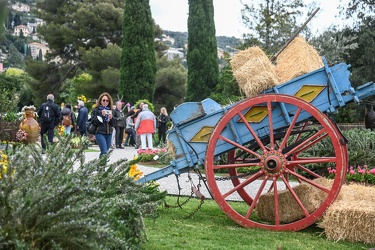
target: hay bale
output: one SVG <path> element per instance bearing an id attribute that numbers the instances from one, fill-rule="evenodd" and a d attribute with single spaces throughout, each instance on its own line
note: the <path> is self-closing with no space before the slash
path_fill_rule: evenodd
<path id="1" fill-rule="evenodd" d="M 232 69 L 233 72 L 239 69 L 247 62 L 254 59 L 255 58 L 263 57 L 265 56 L 268 58 L 262 50 L 262 49 L 257 46 L 253 47 L 251 47 L 236 54 L 231 58 L 230 62 Z"/>
<path id="2" fill-rule="evenodd" d="M 280 223 L 290 223 L 296 221 L 305 217 L 304 213 L 292 195 L 289 190 L 283 190 L 278 192 L 279 210 L 279 217 Z M 322 202 L 326 199 L 327 193 L 307 183 L 303 183 L 299 185 L 292 188 L 297 195 L 308 212 L 311 213 L 321 206 Z M 274 193 L 270 192 L 260 196 L 259 200 L 256 206 L 256 210 L 258 217 L 262 220 L 270 221 L 275 222 L 274 197 Z M 313 181 L 325 187 L 331 188 L 333 181 L 325 178 L 320 178 Z"/>
<path id="3" fill-rule="evenodd" d="M 319 226 L 323 228 L 327 238 L 336 241 L 343 240 L 353 242 L 361 242 L 369 244 L 375 244 L 375 240 L 373 233 L 375 230 L 375 187 L 364 186 L 364 185 L 353 184 L 351 185 L 344 185 L 341 190 L 341 198 L 337 199 L 327 210 Z"/>
<path id="4" fill-rule="evenodd" d="M 307 73 L 311 72 L 324 66 L 321 58 L 316 50 L 310 45 L 306 41 L 303 37 L 296 37 L 278 56 L 276 62 L 277 63 L 276 70 L 279 81 L 283 83 L 297 77 Z"/>
<path id="5" fill-rule="evenodd" d="M 173 158 L 176 158 L 176 149 L 174 145 L 168 138 L 168 135 L 166 139 L 167 148 L 166 146 L 167 149 L 167 153 L 168 155 L 172 155 Z"/>
<path id="6" fill-rule="evenodd" d="M 258 95 L 261 92 L 269 88 L 276 86 L 278 82 L 276 71 L 276 68 L 271 62 L 264 52 L 258 47 L 252 47 L 238 53 L 232 58 L 231 63 L 233 74 L 237 81 L 241 90 L 244 92 L 247 97 L 250 97 Z"/>

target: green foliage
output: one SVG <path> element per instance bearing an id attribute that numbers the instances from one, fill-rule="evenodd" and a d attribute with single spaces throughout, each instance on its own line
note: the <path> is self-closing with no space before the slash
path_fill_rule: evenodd
<path id="1" fill-rule="evenodd" d="M 9 57 L 4 61 L 4 65 L 7 67 L 13 67 L 20 68 L 24 68 L 24 63 L 22 55 L 12 43 L 9 47 Z"/>
<path id="2" fill-rule="evenodd" d="M 336 27 L 331 27 L 320 35 L 312 39 L 310 42 L 318 51 L 320 55 L 322 55 L 327 59 L 328 63 L 335 63 L 344 61 L 344 55 L 349 55 L 349 50 L 357 46 L 354 40 L 355 37 L 337 29 Z"/>
<path id="3" fill-rule="evenodd" d="M 249 46 L 259 45 L 269 54 L 274 54 L 289 40 L 291 35 L 298 25 L 297 24 L 297 19 L 301 16 L 302 12 L 301 9 L 305 6 L 301 0 L 288 0 L 284 1 L 266 0 L 262 0 L 262 1 L 250 4 L 244 4 L 244 9 L 241 10 L 243 23 L 248 27 L 251 34 L 243 35 L 246 39 L 245 43 Z"/>
<path id="4" fill-rule="evenodd" d="M 375 132 L 365 129 L 351 129 L 343 132 L 344 136 L 348 139 L 348 147 L 349 165 L 356 165 L 360 164 L 361 165 L 366 164 L 369 166 L 375 166 L 375 156 L 372 151 L 375 150 Z"/>
<path id="5" fill-rule="evenodd" d="M 362 165 L 375 166 L 375 156 L 373 152 L 375 148 L 375 132 L 365 129 L 350 129 L 342 132 L 345 137 L 348 141 L 347 147 L 348 149 L 349 165 L 355 165 L 353 166 Z M 304 152 L 310 156 L 327 156 L 327 152 L 331 152 L 331 155 L 334 155 L 332 145 L 327 141 L 329 140 L 324 139 L 311 147 Z"/>
<path id="6" fill-rule="evenodd" d="M 49 63 L 45 61 L 37 61 L 28 59 L 30 60 L 26 60 L 26 72 L 35 80 L 29 82 L 29 85 L 35 98 L 35 105 L 39 105 L 46 100 L 46 96 L 50 93 L 54 94 L 56 103 L 60 96 L 60 89 L 62 82 L 63 77 L 59 72 L 66 72 L 70 66 L 69 64 L 62 65 L 58 65 L 54 63 Z"/>
<path id="7" fill-rule="evenodd" d="M 5 98 L 11 98 L 8 100 L 3 100 L 1 101 L 6 102 L 1 105 L 6 111 L 14 111 L 18 110 L 19 111 L 25 106 L 33 105 L 33 99 L 34 99 L 31 89 L 30 91 L 29 83 L 33 81 L 29 75 L 25 73 L 25 71 L 19 69 L 13 68 L 9 68 L 5 74 L 0 74 L 0 89 L 6 89 L 12 92 Z"/>
<path id="8" fill-rule="evenodd" d="M 9 112 L 14 112 L 16 111 L 17 103 L 14 99 L 16 99 L 14 97 L 17 92 L 16 93 L 16 89 L 14 89 L 0 88 L 0 115 L 5 114 Z"/>
<path id="9" fill-rule="evenodd" d="M 121 32 L 123 9 L 125 5 L 125 0 L 113 1 L 104 1 L 100 0 L 86 1 L 63 1 L 48 0 L 44 1 L 37 1 L 35 12 L 37 17 L 42 19 L 47 23 L 38 28 L 38 31 L 48 43 L 50 50 L 47 59 L 53 59 L 58 56 L 59 60 L 49 61 L 51 63 L 28 60 L 26 69 L 35 80 L 31 85 L 33 93 L 36 98 L 36 105 L 40 104 L 48 93 L 53 93 L 57 102 L 60 98 L 60 93 L 66 93 L 71 86 L 65 85 L 66 79 L 71 79 L 77 74 L 83 73 L 88 73 L 94 76 L 93 82 L 90 86 L 88 93 L 83 93 L 90 98 L 96 97 L 97 93 L 106 91 L 112 94 L 117 91 L 118 77 L 119 73 L 117 73 L 117 80 L 113 77 L 109 78 L 107 73 L 104 78 L 102 72 L 117 63 L 117 71 L 119 67 L 119 56 L 115 57 L 112 51 L 108 52 L 107 48 L 121 45 Z M 92 56 L 96 53 L 97 57 Z"/>
<path id="10" fill-rule="evenodd" d="M 157 63 L 156 84 L 154 102 L 156 110 L 160 110 L 160 108 L 164 106 L 168 111 L 172 111 L 175 105 L 183 102 L 186 92 L 187 71 L 181 63 L 180 59 L 169 60 L 165 57 L 163 57 L 159 59 L 158 58 Z"/>
<path id="11" fill-rule="evenodd" d="M 344 55 L 344 60 L 352 65 L 352 72 L 351 81 L 354 87 L 361 85 L 365 83 L 373 80 L 375 76 L 375 65 L 375 59 L 371 56 L 375 51 L 375 18 L 369 18 L 364 19 L 362 24 L 355 29 L 348 29 L 344 30 L 343 34 L 348 37 L 352 37 L 352 43 L 356 45 L 351 47 L 347 49 L 347 54 Z"/>
<path id="12" fill-rule="evenodd" d="M 246 97 L 242 96 L 237 82 L 233 75 L 232 69 L 230 64 L 226 64 L 222 70 L 220 72 L 218 80 L 219 80 L 215 90 L 211 95 L 210 98 L 211 98 L 219 103 L 223 105 L 234 102 L 239 101 L 245 98 Z"/>
<path id="13" fill-rule="evenodd" d="M 201 101 L 206 98 L 214 91 L 218 81 L 219 70 L 218 68 L 217 45 L 215 34 L 214 11 L 212 0 L 203 1 L 195 0 L 190 0 L 189 4 L 188 31 L 188 48 L 187 57 L 188 73 L 187 92 L 186 101 Z"/>
<path id="14" fill-rule="evenodd" d="M 362 121 L 363 123 L 364 119 L 365 113 L 364 109 L 365 107 L 361 105 L 361 106 L 354 103 L 351 103 L 337 109 L 337 114 L 335 114 L 334 118 L 337 123 L 353 123 Z"/>
<path id="15" fill-rule="evenodd" d="M 0 120 L 7 122 L 15 122 L 19 120 L 20 119 L 20 115 L 16 112 L 8 111 L 10 112 L 8 112 L 3 115 L 2 115 Z"/>
<path id="16" fill-rule="evenodd" d="M 120 96 L 126 96 L 129 103 L 133 103 L 137 100 L 142 99 L 147 99 L 153 102 L 155 87 L 156 64 L 154 40 L 154 25 L 148 0 L 128 0 L 125 5 L 123 23 L 123 28 L 122 32 L 123 36 L 122 46 L 121 69 L 120 81 L 119 83 L 118 92 Z"/>
<path id="17" fill-rule="evenodd" d="M 143 220 L 144 216 L 155 216 L 159 202 L 165 197 L 165 193 L 160 193 L 155 185 L 137 185 L 128 173 L 130 164 L 124 160 L 120 160 L 111 164 L 107 163 L 107 158 L 98 159 L 86 162 L 83 152 L 84 148 L 76 149 L 71 149 L 71 137 L 63 138 L 59 136 L 59 142 L 48 146 L 45 156 L 40 153 L 40 147 L 36 144 L 18 147 L 9 159 L 7 170 L 2 176 L 0 188 L 0 249 L 78 249 L 109 249 L 133 249 L 139 247 L 145 239 L 145 234 Z"/>
<path id="18" fill-rule="evenodd" d="M 115 44 L 108 44 L 106 48 L 102 48 L 98 47 L 87 49 L 89 50 L 80 49 L 80 54 L 82 54 L 82 59 L 87 67 L 87 69 L 84 74 L 88 74 L 93 78 L 89 81 L 85 82 L 82 84 L 76 84 L 75 86 L 80 93 L 84 93 L 89 98 L 97 98 L 97 93 L 103 92 L 103 90 L 109 93 L 113 96 L 117 94 L 119 78 L 120 78 L 121 47 Z"/>
<path id="19" fill-rule="evenodd" d="M 6 2 L 4 1 L 0 1 L 0 35 L 1 35 L 4 29 L 4 24 L 6 17 Z"/>
<path id="20" fill-rule="evenodd" d="M 141 100 L 137 100 L 139 101 L 135 102 L 134 106 L 137 108 L 138 108 L 139 104 L 143 103 L 148 104 L 148 107 L 151 112 L 154 112 L 155 109 L 153 104 L 148 100 L 147 99 L 143 99 Z"/>

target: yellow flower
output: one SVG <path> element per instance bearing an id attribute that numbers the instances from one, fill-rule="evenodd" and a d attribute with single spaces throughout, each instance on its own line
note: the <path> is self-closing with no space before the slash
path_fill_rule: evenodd
<path id="1" fill-rule="evenodd" d="M 143 173 L 144 172 L 141 172 L 138 168 L 136 164 L 133 164 L 130 168 L 130 169 L 128 173 L 129 177 L 133 177 L 135 179 L 133 180 L 138 180 L 141 175 L 142 177 Z"/>
<path id="2" fill-rule="evenodd" d="M 2 174 L 7 172 L 8 164 L 9 164 L 7 155 L 3 154 L 0 150 L 1 155 L 0 162 L 0 179 L 2 179 Z"/>
<path id="3" fill-rule="evenodd" d="M 87 98 L 83 95 L 79 96 L 76 98 L 79 100 L 82 100 L 85 104 L 87 102 Z"/>

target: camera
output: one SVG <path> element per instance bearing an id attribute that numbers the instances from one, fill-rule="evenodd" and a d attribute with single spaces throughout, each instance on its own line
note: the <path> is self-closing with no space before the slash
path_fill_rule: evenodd
<path id="1" fill-rule="evenodd" d="M 104 113 L 107 115 L 112 114 L 112 111 L 110 110 L 104 110 Z"/>

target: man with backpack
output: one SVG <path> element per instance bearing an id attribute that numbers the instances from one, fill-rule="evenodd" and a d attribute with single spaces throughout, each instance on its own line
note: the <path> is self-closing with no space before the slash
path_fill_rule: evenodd
<path id="1" fill-rule="evenodd" d="M 58 106 L 54 103 L 54 97 L 52 94 L 48 94 L 47 97 L 47 102 L 43 103 L 39 108 L 37 112 L 38 118 L 40 125 L 41 143 L 42 149 L 42 153 L 44 153 L 46 148 L 46 145 L 43 138 L 43 135 L 47 133 L 49 143 L 53 145 L 54 130 L 56 125 L 60 122 L 61 116 L 61 111 L 60 111 Z"/>

